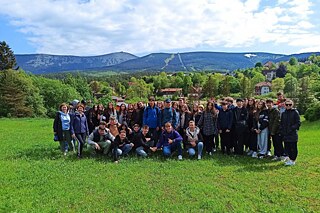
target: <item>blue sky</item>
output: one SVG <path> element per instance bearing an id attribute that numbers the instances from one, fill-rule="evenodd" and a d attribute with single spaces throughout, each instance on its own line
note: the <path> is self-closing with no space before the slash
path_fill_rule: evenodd
<path id="1" fill-rule="evenodd" d="M 219 51 L 230 52 L 266 52 L 288 54 L 315 51 L 320 51 L 320 0 L 174 0 L 84 0 L 39 0 L 35 1 L 23 0 L 0 0 L 0 41 L 6 41 L 16 54 L 33 53 L 41 53 L 67 55 L 97 55 L 121 51 L 129 52 L 140 56 L 155 52 Z"/>

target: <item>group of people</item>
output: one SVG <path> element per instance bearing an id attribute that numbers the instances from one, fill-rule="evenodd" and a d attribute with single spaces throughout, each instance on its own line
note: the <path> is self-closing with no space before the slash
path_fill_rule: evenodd
<path id="1" fill-rule="evenodd" d="M 61 104 L 55 118 L 53 125 L 55 140 L 60 142 L 61 151 L 66 155 L 71 150 L 77 153 L 78 158 L 82 158 L 83 148 L 86 142 L 90 153 L 94 156 L 99 153 L 112 156 L 115 163 L 119 162 L 120 156 L 126 156 L 131 152 L 145 158 L 160 149 L 165 157 L 171 157 L 176 150 L 179 158 L 177 159 L 182 160 L 184 151 L 191 157 L 195 156 L 199 161 L 204 154 L 213 155 L 219 148 L 224 155 L 246 155 L 256 158 L 271 157 L 271 142 L 273 143 L 274 153 L 272 160 L 283 160 L 287 166 L 295 165 L 298 152 L 297 146 L 300 123 L 300 116 L 298 112 L 293 106 L 293 101 L 285 98 L 279 94 L 277 103 L 270 99 L 266 100 L 257 100 L 253 98 L 243 99 L 224 98 L 218 101 L 210 98 L 205 106 L 195 101 L 191 106 L 187 104 L 184 98 L 180 98 L 177 102 L 168 99 L 156 102 L 154 96 L 150 97 L 147 106 L 142 101 L 135 104 L 121 104 L 118 110 L 114 107 L 113 103 L 109 103 L 106 108 L 101 104 L 88 107 L 84 101 L 74 105 Z"/>

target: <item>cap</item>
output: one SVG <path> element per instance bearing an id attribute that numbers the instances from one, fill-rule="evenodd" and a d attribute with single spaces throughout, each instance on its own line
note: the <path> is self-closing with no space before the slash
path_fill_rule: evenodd
<path id="1" fill-rule="evenodd" d="M 168 98 L 164 101 L 167 103 L 170 103 L 171 101 L 172 100 Z"/>
<path id="2" fill-rule="evenodd" d="M 235 102 L 243 102 L 243 99 L 239 98 L 235 100 L 237 101 Z"/>

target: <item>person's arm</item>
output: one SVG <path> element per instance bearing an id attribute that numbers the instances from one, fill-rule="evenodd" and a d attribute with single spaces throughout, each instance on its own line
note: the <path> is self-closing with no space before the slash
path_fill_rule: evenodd
<path id="1" fill-rule="evenodd" d="M 290 127 L 294 130 L 299 130 L 300 126 L 301 125 L 299 112 L 296 110 L 294 110 L 294 118 L 293 125 Z"/>
<path id="2" fill-rule="evenodd" d="M 74 135 L 75 134 L 74 127 L 75 115 L 70 115 L 71 119 L 70 123 L 70 127 L 71 135 Z"/>
<path id="3" fill-rule="evenodd" d="M 266 128 L 268 127 L 269 123 L 269 118 L 267 114 L 265 112 L 264 115 L 261 121 L 261 124 L 259 128 L 261 131 Z"/>
<path id="4" fill-rule="evenodd" d="M 144 109 L 143 116 L 142 126 L 146 125 L 147 121 L 147 117 L 148 115 L 147 111 L 148 111 L 147 107 Z"/>
<path id="5" fill-rule="evenodd" d="M 53 130 L 56 135 L 57 133 L 59 128 L 58 125 L 59 114 L 57 111 L 53 124 Z"/>
<path id="6" fill-rule="evenodd" d="M 94 137 L 93 131 L 89 136 L 88 139 L 88 144 L 90 145 L 94 145 L 97 143 L 93 141 Z"/>
<path id="7" fill-rule="evenodd" d="M 200 131 L 197 136 L 198 136 L 198 141 L 196 142 L 203 142 L 204 140 L 203 141 L 203 137 Z"/>
<path id="8" fill-rule="evenodd" d="M 173 130 L 174 132 L 173 131 L 174 137 L 173 141 L 176 142 L 180 142 L 184 139 L 182 137 L 177 131 Z"/>
<path id="9" fill-rule="evenodd" d="M 231 130 L 232 129 L 233 121 L 233 111 L 229 111 L 229 117 L 228 115 L 229 120 L 228 123 L 229 121 L 228 126 L 228 130 Z"/>

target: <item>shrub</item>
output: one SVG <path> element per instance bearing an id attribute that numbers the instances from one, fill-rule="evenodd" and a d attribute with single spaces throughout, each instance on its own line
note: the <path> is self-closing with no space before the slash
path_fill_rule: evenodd
<path id="1" fill-rule="evenodd" d="M 318 101 L 316 102 L 309 107 L 305 112 L 305 119 L 309 121 L 313 121 L 320 120 L 320 102 Z"/>

